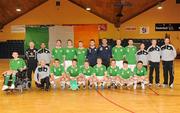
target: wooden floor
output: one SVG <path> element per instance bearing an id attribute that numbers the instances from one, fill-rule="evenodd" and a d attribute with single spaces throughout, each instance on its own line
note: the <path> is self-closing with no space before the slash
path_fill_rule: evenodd
<path id="1" fill-rule="evenodd" d="M 6 94 L 5 92 L 0 91 L 0 113 L 179 113 L 180 111 L 180 60 L 176 60 L 175 65 L 175 88 L 173 89 L 165 88 L 167 89 L 153 87 L 152 89 L 148 88 L 144 91 L 140 89 L 135 90 L 106 90 L 102 91 L 90 90 L 85 90 L 75 91 L 65 90 L 63 91 L 59 89 L 54 91 L 53 89 L 48 92 L 46 92 L 36 89 L 34 85 L 32 89 L 21 94 L 17 93 Z M 0 60 L 0 73 L 8 69 L 8 60 Z M 2 86 L 2 75 L 0 78 L 0 86 Z M 161 79 L 162 77 L 162 68 L 161 70 Z"/>

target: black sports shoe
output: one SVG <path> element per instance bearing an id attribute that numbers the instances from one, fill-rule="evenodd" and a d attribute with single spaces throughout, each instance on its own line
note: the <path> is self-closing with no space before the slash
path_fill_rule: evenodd
<path id="1" fill-rule="evenodd" d="M 86 89 L 86 87 L 87 86 L 83 85 L 83 89 Z"/>
<path id="2" fill-rule="evenodd" d="M 92 85 L 88 85 L 89 89 L 92 89 Z"/>

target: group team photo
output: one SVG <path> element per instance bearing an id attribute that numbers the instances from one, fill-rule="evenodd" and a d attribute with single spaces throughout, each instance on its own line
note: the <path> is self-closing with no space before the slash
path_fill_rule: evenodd
<path id="1" fill-rule="evenodd" d="M 0 0 L 0 113 L 180 113 L 180 13 L 180 0 Z"/>
<path id="2" fill-rule="evenodd" d="M 39 50 L 35 48 L 34 42 L 29 42 L 29 48 L 25 52 L 25 59 L 19 58 L 18 52 L 14 51 L 12 54 L 13 59 L 10 60 L 9 66 L 9 70 L 3 72 L 4 80 L 4 84 L 2 88 L 3 91 L 16 88 L 16 78 L 23 73 L 27 71 L 27 81 L 29 81 L 28 87 L 31 88 L 31 83 L 33 79 L 37 87 L 43 89 L 47 91 L 51 88 L 55 89 L 58 85 L 63 89 L 67 88 L 69 89 L 76 90 L 81 88 L 86 89 L 87 86 L 90 89 L 94 88 L 97 89 L 99 88 L 103 90 L 105 88 L 109 89 L 114 88 L 116 89 L 125 87 L 129 89 L 132 87 L 136 89 L 139 83 L 144 91 L 145 86 L 151 87 L 153 84 L 153 73 L 155 70 L 155 83 L 156 87 L 160 87 L 167 88 L 167 87 L 174 88 L 174 77 L 173 62 L 176 57 L 176 51 L 173 45 L 170 44 L 170 37 L 165 37 L 164 41 L 164 45 L 160 48 L 157 44 L 157 40 L 151 40 L 152 45 L 145 51 L 145 44 L 141 42 L 139 49 L 133 45 L 133 40 L 128 40 L 128 46 L 124 47 L 121 46 L 121 39 L 116 40 L 116 45 L 113 47 L 109 46 L 106 38 L 102 39 L 102 44 L 97 47 L 95 40 L 91 39 L 89 42 L 89 48 L 84 48 L 82 40 L 78 42 L 78 48 L 74 48 L 72 39 L 67 40 L 67 46 L 63 49 L 61 40 L 57 40 L 54 47 L 51 51 L 46 47 L 45 43 L 41 43 Z M 162 84 L 160 84 L 160 77 L 159 73 L 161 60 L 163 67 L 163 77 L 164 79 Z M 10 79 L 13 79 L 10 85 L 9 83 Z M 146 72 L 149 71 L 149 73 Z"/>

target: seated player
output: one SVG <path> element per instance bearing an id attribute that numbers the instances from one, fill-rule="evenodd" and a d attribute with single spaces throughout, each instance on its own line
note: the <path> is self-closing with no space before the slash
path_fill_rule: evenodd
<path id="1" fill-rule="evenodd" d="M 59 59 L 55 59 L 53 64 L 50 68 L 50 79 L 51 83 L 54 87 L 55 89 L 56 87 L 56 82 L 59 82 L 61 84 L 61 88 L 64 89 L 65 88 L 66 78 L 64 67 L 61 65 L 60 66 L 60 62 Z"/>
<path id="2" fill-rule="evenodd" d="M 10 67 L 10 70 L 4 72 L 3 74 L 5 77 L 5 81 L 2 89 L 3 91 L 9 89 L 7 88 L 12 89 L 16 88 L 15 87 L 16 75 L 18 72 L 21 72 L 26 69 L 26 65 L 23 59 L 22 58 L 18 58 L 19 54 L 18 56 L 18 52 L 13 52 L 12 55 L 13 59 L 10 60 L 10 65 L 9 63 Z M 10 87 L 8 87 L 9 79 L 10 81 L 10 76 L 12 76 L 12 83 Z"/>
<path id="3" fill-rule="evenodd" d="M 72 65 L 68 67 L 66 73 L 68 77 L 69 82 L 71 80 L 72 81 L 76 80 L 74 81 L 77 81 L 79 87 L 81 85 L 82 83 L 84 88 L 85 86 L 85 85 L 83 81 L 85 81 L 85 77 L 84 79 L 80 76 L 79 78 L 79 67 L 77 65 L 77 60 L 75 59 L 72 60 Z M 70 85 L 70 82 L 66 83 L 69 85 Z"/>
<path id="4" fill-rule="evenodd" d="M 84 76 L 88 82 L 89 89 L 92 89 L 92 84 L 93 84 L 92 74 L 93 75 L 93 68 L 91 66 L 89 66 L 89 63 L 88 60 L 87 60 L 84 62 L 84 66 L 83 66 L 80 68 L 79 76 L 82 76 L 82 79 Z M 85 81 L 84 81 L 85 82 Z M 84 84 L 85 84 L 85 83 Z"/>
<path id="5" fill-rule="evenodd" d="M 104 89 L 105 84 L 107 83 L 109 79 L 108 79 L 107 75 L 106 68 L 102 63 L 102 59 L 101 58 L 97 58 L 97 63 L 94 67 L 93 81 L 93 85 L 94 84 L 96 89 L 98 89 L 98 85 L 101 86 L 101 89 Z"/>
<path id="6" fill-rule="evenodd" d="M 129 90 L 131 85 L 132 87 L 133 83 L 133 73 L 129 67 L 128 69 L 128 61 L 123 61 L 123 68 L 121 68 L 119 72 L 121 78 L 121 82 L 120 80 L 122 86 L 125 85 L 126 85 Z"/>
<path id="7" fill-rule="evenodd" d="M 34 78 L 36 84 L 38 88 L 45 89 L 47 92 L 49 90 L 50 86 L 49 75 L 50 77 L 50 70 L 48 66 L 46 64 L 45 60 L 41 60 L 40 62 L 40 66 L 37 67 L 35 71 Z"/>
<path id="8" fill-rule="evenodd" d="M 107 68 L 107 72 L 108 76 L 110 76 L 109 80 L 111 85 L 113 85 L 113 87 L 117 88 L 118 82 L 119 80 L 120 82 L 120 77 L 118 76 L 119 74 L 119 68 L 116 64 L 116 61 L 113 59 L 112 58 L 110 66 Z"/>
<path id="9" fill-rule="evenodd" d="M 134 69 L 134 88 L 135 90 L 137 86 L 138 85 L 136 84 L 140 82 L 141 84 L 142 89 L 145 89 L 146 80 L 147 78 L 147 71 L 145 67 L 143 66 L 143 62 L 142 61 L 138 61 L 137 64 L 137 65 Z"/>

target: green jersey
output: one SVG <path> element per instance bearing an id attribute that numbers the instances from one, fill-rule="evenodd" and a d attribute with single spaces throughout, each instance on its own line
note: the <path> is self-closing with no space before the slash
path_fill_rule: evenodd
<path id="1" fill-rule="evenodd" d="M 117 66 L 113 68 L 112 66 L 109 66 L 107 69 L 108 76 L 115 76 L 119 75 L 119 67 Z"/>
<path id="2" fill-rule="evenodd" d="M 64 48 L 65 61 L 66 60 L 71 60 L 76 58 L 76 49 L 74 48 L 69 48 L 68 47 Z"/>
<path id="3" fill-rule="evenodd" d="M 147 71 L 145 67 L 143 67 L 140 69 L 139 70 L 136 66 L 134 69 L 134 74 L 138 76 L 145 76 L 147 73 Z"/>
<path id="4" fill-rule="evenodd" d="M 16 70 L 26 67 L 25 61 L 21 58 L 17 58 L 19 59 L 14 60 L 16 59 L 11 59 L 10 62 L 10 69 L 12 70 Z"/>
<path id="5" fill-rule="evenodd" d="M 77 77 L 79 74 L 79 67 L 78 66 L 74 67 L 73 66 L 69 66 L 67 69 L 67 74 L 68 74 L 72 77 Z"/>
<path id="6" fill-rule="evenodd" d="M 122 68 L 121 68 L 119 72 L 119 73 L 121 77 L 121 78 L 125 79 L 129 79 L 132 75 L 133 77 L 133 73 L 130 68 L 126 69 L 126 70 Z"/>
<path id="7" fill-rule="evenodd" d="M 94 72 L 92 67 L 90 65 L 88 69 L 87 70 L 84 66 L 80 68 L 80 74 L 82 74 L 86 76 L 90 76 L 93 75 L 93 71 Z"/>
<path id="8" fill-rule="evenodd" d="M 129 46 L 125 47 L 125 57 L 129 64 L 136 64 L 136 56 L 137 48 L 134 46 Z"/>
<path id="9" fill-rule="evenodd" d="M 86 60 L 87 50 L 86 48 L 81 49 L 79 48 L 77 49 L 76 50 L 77 56 L 78 66 L 79 66 L 83 65 L 85 60 Z"/>
<path id="10" fill-rule="evenodd" d="M 51 66 L 50 71 L 51 74 L 54 74 L 54 76 L 61 76 L 65 71 L 64 72 L 64 67 L 60 65 L 59 67 Z"/>
<path id="11" fill-rule="evenodd" d="M 52 51 L 52 58 L 55 59 L 59 59 L 62 64 L 64 60 L 64 48 L 53 48 Z"/>
<path id="12" fill-rule="evenodd" d="M 106 71 L 106 67 L 103 65 L 100 66 L 102 67 L 98 67 L 96 64 L 94 67 L 94 74 L 97 76 L 104 76 Z"/>
<path id="13" fill-rule="evenodd" d="M 118 47 L 116 46 L 112 48 L 112 57 L 117 61 L 123 60 L 124 56 L 124 47 Z"/>

